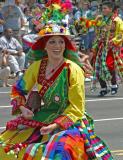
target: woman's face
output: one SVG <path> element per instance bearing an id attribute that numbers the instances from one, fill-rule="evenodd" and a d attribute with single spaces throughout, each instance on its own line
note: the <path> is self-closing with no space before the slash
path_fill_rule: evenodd
<path id="1" fill-rule="evenodd" d="M 47 52 L 49 58 L 55 59 L 59 59 L 63 58 L 63 54 L 65 49 L 65 43 L 64 39 L 60 36 L 52 36 L 47 42 L 45 48 Z"/>

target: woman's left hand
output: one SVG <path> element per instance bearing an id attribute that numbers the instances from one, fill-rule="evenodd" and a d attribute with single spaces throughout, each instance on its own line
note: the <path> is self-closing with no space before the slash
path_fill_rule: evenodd
<path id="1" fill-rule="evenodd" d="M 47 126 L 42 127 L 40 130 L 41 135 L 43 135 L 51 133 L 51 132 L 59 127 L 56 123 L 52 123 L 54 124 L 51 124 Z"/>

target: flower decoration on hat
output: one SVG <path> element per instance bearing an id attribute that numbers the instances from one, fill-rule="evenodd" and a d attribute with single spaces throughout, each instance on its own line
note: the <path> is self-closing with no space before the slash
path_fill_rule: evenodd
<path id="1" fill-rule="evenodd" d="M 60 33 L 60 34 L 69 35 L 68 22 L 67 24 L 66 17 L 67 13 L 71 10 L 72 10 L 72 2 L 71 4 L 70 0 L 65 0 L 67 1 L 63 2 L 60 0 L 49 0 L 45 6 L 46 7 L 44 12 L 42 14 L 41 19 L 40 17 L 39 21 L 41 25 L 40 32 L 39 30 L 39 35 L 42 36 L 51 34 L 55 34 Z"/>
<path id="2" fill-rule="evenodd" d="M 45 51 L 45 46 L 50 37 L 54 36 L 55 35 L 62 36 L 65 42 L 65 46 L 64 57 L 76 63 L 80 66 L 82 66 L 82 65 L 79 61 L 79 57 L 77 53 L 76 47 L 72 42 L 70 37 L 69 26 L 70 25 L 68 19 L 68 11 L 69 13 L 72 9 L 72 2 L 71 4 L 70 0 L 67 0 L 63 2 L 62 0 L 49 0 L 45 6 L 46 7 L 44 12 L 43 12 L 41 17 L 39 20 L 41 26 L 40 30 L 38 34 L 39 35 L 37 41 L 32 45 L 30 50 L 28 53 L 28 59 L 32 61 L 40 60 L 41 59 L 48 56 L 46 50 Z"/>

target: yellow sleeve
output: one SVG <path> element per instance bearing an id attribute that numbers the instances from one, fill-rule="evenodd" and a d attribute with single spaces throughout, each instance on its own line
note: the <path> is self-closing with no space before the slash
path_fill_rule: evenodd
<path id="1" fill-rule="evenodd" d="M 66 129 L 75 123 L 76 121 L 81 120 L 83 115 L 84 115 L 85 109 L 85 97 L 84 80 L 84 74 L 81 68 L 77 65 L 73 63 L 71 63 L 70 66 L 70 72 L 69 83 L 70 83 L 69 87 L 68 96 L 69 104 L 65 110 L 62 115 L 55 120 L 55 123 L 59 124 L 61 128 Z"/>
<path id="2" fill-rule="evenodd" d="M 115 35 L 116 37 L 119 33 L 123 33 L 123 22 L 121 18 L 120 17 L 116 17 L 114 20 L 116 23 L 116 28 Z"/>
<path id="3" fill-rule="evenodd" d="M 13 107 L 12 109 L 12 113 L 13 115 L 19 113 L 20 113 L 19 108 L 22 104 L 24 106 L 26 101 L 25 96 L 32 88 L 37 81 L 38 74 L 41 61 L 37 61 L 35 62 L 31 65 L 30 66 L 25 73 L 22 78 L 13 85 L 11 95 L 12 99 L 11 103 Z"/>

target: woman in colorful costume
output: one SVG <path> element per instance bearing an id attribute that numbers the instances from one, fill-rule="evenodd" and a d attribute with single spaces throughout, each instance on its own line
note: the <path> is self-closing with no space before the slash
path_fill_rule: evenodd
<path id="1" fill-rule="evenodd" d="M 109 150 L 105 144 L 100 138 L 95 135 L 93 121 L 85 112 L 85 102 L 84 79 L 83 70 L 82 72 L 81 64 L 77 61 L 78 57 L 75 49 L 68 37 L 68 33 L 66 29 L 62 24 L 59 25 L 53 24 L 49 26 L 52 32 L 47 32 L 48 25 L 43 28 L 40 33 L 42 36 L 32 47 L 32 51 L 34 56 L 40 55 L 41 59 L 34 62 L 27 70 L 24 75 L 20 80 L 16 82 L 12 89 L 12 115 L 20 114 L 18 118 L 12 120 L 7 123 L 6 129 L 0 136 L 0 149 L 1 159 L 4 160 L 8 159 L 12 160 L 16 159 L 15 156 L 20 160 L 49 160 L 95 160 L 99 159 L 104 160 L 111 160 L 113 159 Z M 32 110 L 27 106 L 25 96 L 30 92 L 35 84 L 36 84 L 40 98 L 40 107 Z"/>
<path id="2" fill-rule="evenodd" d="M 110 91 L 108 88 L 106 81 L 111 81 L 111 94 L 113 95 L 117 93 L 118 87 L 116 77 L 116 73 L 119 74 L 120 77 L 123 78 L 123 60 L 121 56 L 120 55 L 121 49 L 122 51 L 123 33 L 123 21 L 118 17 L 116 13 L 114 15 L 113 10 L 114 7 L 112 3 L 107 1 L 102 4 L 102 6 L 103 16 L 97 18 L 97 27 L 98 31 L 97 33 L 97 37 L 93 46 L 93 48 L 92 50 L 94 55 L 93 57 L 94 71 L 95 69 L 94 75 L 99 81 L 101 88 L 101 92 L 100 90 L 99 96 L 104 96 L 110 92 Z"/>

